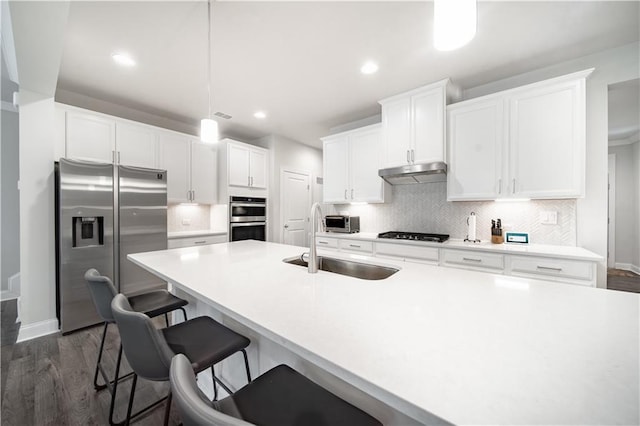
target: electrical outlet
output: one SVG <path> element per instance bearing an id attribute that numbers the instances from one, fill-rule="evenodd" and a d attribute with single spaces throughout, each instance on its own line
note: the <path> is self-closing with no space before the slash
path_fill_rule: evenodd
<path id="1" fill-rule="evenodd" d="M 556 225 L 557 223 L 557 211 L 541 211 L 540 214 L 539 218 L 540 220 L 540 224 L 552 225 Z"/>
<path id="2" fill-rule="evenodd" d="M 191 225 L 191 219 L 189 218 L 183 218 L 182 221 L 182 225 L 187 226 Z"/>

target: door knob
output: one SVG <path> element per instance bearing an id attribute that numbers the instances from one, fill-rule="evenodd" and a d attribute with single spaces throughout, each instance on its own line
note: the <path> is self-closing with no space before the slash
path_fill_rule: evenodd
<path id="1" fill-rule="evenodd" d="M 285 229 L 289 228 L 289 225 L 285 224 L 284 227 Z"/>

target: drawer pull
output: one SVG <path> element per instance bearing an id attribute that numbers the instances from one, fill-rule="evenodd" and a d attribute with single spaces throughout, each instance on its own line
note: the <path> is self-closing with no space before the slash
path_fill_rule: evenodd
<path id="1" fill-rule="evenodd" d="M 325 245 L 329 243 L 326 241 L 318 241 L 318 244 L 325 244 Z"/>
<path id="2" fill-rule="evenodd" d="M 553 267 L 537 266 L 537 269 L 544 270 L 548 270 L 557 272 L 561 272 L 563 268 Z"/>
<path id="3" fill-rule="evenodd" d="M 464 262 L 465 261 L 482 262 L 482 259 L 471 258 L 463 257 Z"/>
<path id="4" fill-rule="evenodd" d="M 204 244 L 208 241 L 204 240 L 200 240 L 202 241 L 195 241 L 194 244 Z"/>
<path id="5" fill-rule="evenodd" d="M 350 244 L 349 245 L 350 247 L 357 248 L 361 248 L 361 247 L 360 245 Z"/>

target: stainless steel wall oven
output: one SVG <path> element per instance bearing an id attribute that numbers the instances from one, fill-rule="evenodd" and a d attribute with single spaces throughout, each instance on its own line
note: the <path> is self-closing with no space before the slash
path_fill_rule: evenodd
<path id="1" fill-rule="evenodd" d="M 229 204 L 229 228 L 230 242 L 250 239 L 266 241 L 266 230 L 267 202 L 266 198 L 231 196 Z"/>

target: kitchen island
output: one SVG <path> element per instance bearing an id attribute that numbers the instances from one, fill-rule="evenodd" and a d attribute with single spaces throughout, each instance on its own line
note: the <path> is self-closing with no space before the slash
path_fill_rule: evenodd
<path id="1" fill-rule="evenodd" d="M 402 262 L 385 261 L 340 253 L 330 255 L 397 267 L 401 270 L 385 280 L 367 281 L 322 271 L 309 275 L 304 267 L 284 263 L 282 259 L 302 254 L 303 248 L 253 240 L 128 255 L 133 262 L 168 281 L 173 288 L 186 293 L 258 335 L 266 337 L 327 374 L 420 423 L 448 422 L 456 424 L 639 424 L 640 295 L 575 286 L 562 286 L 546 281 Z M 397 418 L 353 400 L 386 424 L 398 423 Z"/>

